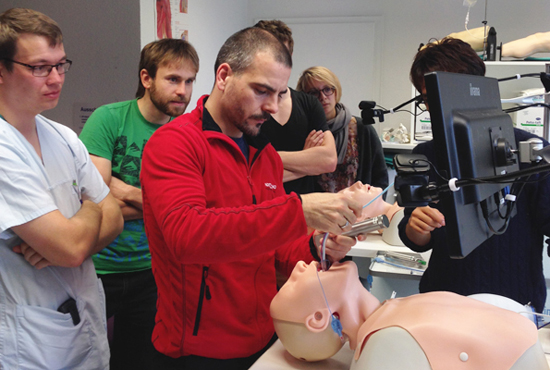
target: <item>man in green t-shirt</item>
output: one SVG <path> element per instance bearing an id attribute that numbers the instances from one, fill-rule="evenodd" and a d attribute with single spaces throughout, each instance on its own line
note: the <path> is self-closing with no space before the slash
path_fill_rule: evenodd
<path id="1" fill-rule="evenodd" d="M 174 39 L 162 39 L 146 45 L 142 50 L 139 68 L 139 82 L 136 99 L 101 106 L 90 116 L 80 135 L 90 154 L 93 161 L 121 207 L 125 222 L 124 230 L 111 244 L 92 258 L 106 293 L 107 317 L 114 317 L 113 338 L 111 344 L 111 369 L 149 369 L 154 348 L 150 340 L 155 321 L 157 290 L 151 268 L 151 257 L 143 223 L 142 200 L 139 178 L 143 148 L 155 130 L 175 117 L 183 114 L 190 100 L 194 83 L 199 67 L 199 59 L 194 47 L 185 41 Z"/>

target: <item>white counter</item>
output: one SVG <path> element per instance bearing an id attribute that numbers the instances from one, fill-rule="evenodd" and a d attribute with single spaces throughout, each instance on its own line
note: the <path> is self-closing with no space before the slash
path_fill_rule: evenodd
<path id="1" fill-rule="evenodd" d="M 410 253 L 415 253 L 403 245 L 399 246 L 393 246 L 388 244 L 382 240 L 382 236 L 379 234 L 369 234 L 366 241 L 358 241 L 356 245 L 352 247 L 351 251 L 346 255 L 354 257 L 363 257 L 372 258 L 376 257 L 378 251 L 388 251 Z"/>

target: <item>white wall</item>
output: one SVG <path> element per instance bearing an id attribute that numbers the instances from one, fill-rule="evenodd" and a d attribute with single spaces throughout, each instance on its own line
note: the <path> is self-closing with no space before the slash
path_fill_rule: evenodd
<path id="1" fill-rule="evenodd" d="M 1 0 L 0 5 L 0 13 L 12 7 L 27 7 L 43 12 L 56 21 L 61 27 L 64 37 L 64 45 L 68 58 L 74 62 L 66 77 L 65 83 L 58 106 L 54 110 L 43 112 L 45 116 L 74 128 L 79 123 L 74 121 L 74 110 L 81 103 L 96 107 L 104 104 L 133 98 L 138 84 L 138 66 L 140 49 L 139 36 L 140 32 L 139 17 L 139 8 L 134 0 L 95 0 L 91 1 L 73 0 Z"/>
<path id="2" fill-rule="evenodd" d="M 192 98 L 187 111 L 188 112 L 195 107 L 197 99 L 204 94 L 210 94 L 214 81 L 214 67 L 215 59 L 220 48 L 226 39 L 235 32 L 250 25 L 250 19 L 247 0 L 189 0 L 189 42 L 196 48 L 200 61 L 200 68 L 194 88 Z M 141 47 L 155 39 L 155 35 L 154 0 L 140 0 L 142 30 L 141 35 Z"/>
<path id="3" fill-rule="evenodd" d="M 463 6 L 463 0 L 363 0 L 249 0 L 249 11 L 252 19 L 267 19 L 317 17 L 379 16 L 383 18 L 384 27 L 383 36 L 383 48 L 380 58 L 380 79 L 378 103 L 387 108 L 392 108 L 411 98 L 411 85 L 408 79 L 410 65 L 420 43 L 427 43 L 430 38 L 441 38 L 450 33 L 463 30 L 467 8 Z M 502 1 L 488 0 L 487 9 L 487 18 L 489 25 L 495 27 L 497 32 L 497 43 L 505 42 L 524 37 L 532 33 L 550 30 L 550 1 L 544 0 Z M 470 10 L 469 28 L 481 27 L 485 11 L 485 2 L 481 0 Z M 386 121 L 380 128 L 385 129 L 397 126 L 399 122 L 410 123 L 410 115 L 402 112 L 391 116 L 386 116 Z M 347 89 L 356 84 L 365 83 L 360 75 L 353 80 L 342 81 L 344 98 Z M 331 54 L 331 44 L 347 42 L 346 40 L 326 39 L 326 53 Z M 342 64 L 351 56 L 341 56 Z M 372 97 L 365 96 L 363 100 L 373 100 Z M 323 61 L 319 60 L 317 64 L 322 65 Z"/>
<path id="4" fill-rule="evenodd" d="M 389 109 L 410 98 L 411 91 L 408 75 L 410 64 L 420 42 L 426 43 L 432 37 L 441 38 L 449 33 L 462 30 L 467 9 L 462 4 L 464 0 L 362 0 L 189 0 L 190 26 L 190 40 L 197 49 L 201 62 L 201 67 L 195 87 L 191 108 L 200 95 L 210 92 L 213 82 L 213 64 L 219 48 L 228 36 L 241 28 L 252 25 L 257 19 L 344 17 L 381 17 L 383 21 L 379 75 L 374 87 L 374 97 L 365 95 L 364 100 L 374 100 Z M 116 0 L 1 0 L 0 11 L 17 6 L 30 7 L 48 14 L 60 24 L 65 36 L 65 47 L 74 64 L 68 75 L 59 106 L 45 115 L 65 123 L 73 120 L 73 107 L 75 103 L 103 104 L 133 98 L 137 84 L 137 66 L 141 47 L 154 39 L 154 0 Z M 497 42 L 506 42 L 539 31 L 547 31 L 550 27 L 550 0 L 501 1 L 488 0 L 487 18 L 490 25 L 497 29 Z M 484 17 L 485 3 L 481 0 L 471 10 L 469 26 L 473 28 L 480 26 Z M 386 122 L 381 126 L 377 125 L 379 130 L 397 126 L 399 122 L 410 123 L 410 116 L 404 112 L 386 117 Z M 358 84 L 365 83 L 364 77 L 359 75 L 353 80 L 343 80 L 344 100 L 346 92 L 354 90 Z M 340 39 L 326 39 L 326 53 L 331 54 L 331 45 L 347 42 Z M 341 59 L 343 65 L 354 56 L 343 55 Z M 322 65 L 324 61 L 320 60 L 316 64 Z"/>

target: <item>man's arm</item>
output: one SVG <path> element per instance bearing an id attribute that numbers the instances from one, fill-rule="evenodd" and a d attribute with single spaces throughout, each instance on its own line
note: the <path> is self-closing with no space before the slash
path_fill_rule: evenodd
<path id="1" fill-rule="evenodd" d="M 111 161 L 105 158 L 94 155 L 89 155 L 92 161 L 109 187 L 113 195 L 122 211 L 123 216 L 126 221 L 130 220 L 141 219 L 143 218 L 142 207 L 142 196 L 141 189 L 127 184 L 117 178 L 111 176 L 112 170 L 112 165 Z"/>
<path id="2" fill-rule="evenodd" d="M 285 170 L 283 180 L 285 182 L 289 181 L 309 175 L 310 176 L 333 172 L 336 168 L 337 162 L 336 148 L 334 138 L 331 131 L 324 131 L 321 144 L 317 146 L 311 146 L 300 151 L 289 152 L 285 151 L 278 152 L 282 159 L 284 170 Z"/>
<path id="3" fill-rule="evenodd" d="M 91 255 L 95 254 L 111 243 L 122 231 L 124 227 L 124 218 L 121 209 L 118 205 L 116 200 L 110 192 L 98 205 L 101 209 L 102 213 L 102 218 L 98 240 L 96 244 L 96 248 L 92 250 Z"/>
<path id="4" fill-rule="evenodd" d="M 57 210 L 48 213 L 24 224 L 11 228 L 24 242 L 15 251 L 23 254 L 29 263 L 35 266 L 41 261 L 46 260 L 47 263 L 42 263 L 40 267 L 51 265 L 66 267 L 76 267 L 81 265 L 86 258 L 96 253 L 108 244 L 122 231 L 123 223 L 120 210 L 110 194 L 98 204 L 92 202 L 88 200 L 83 201 L 81 209 L 72 217 L 67 219 Z"/>

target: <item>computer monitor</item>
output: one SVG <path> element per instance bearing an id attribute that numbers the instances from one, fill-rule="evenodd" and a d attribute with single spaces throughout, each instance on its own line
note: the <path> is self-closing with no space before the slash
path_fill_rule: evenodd
<path id="1" fill-rule="evenodd" d="M 432 126 L 434 145 L 437 156 L 435 165 L 443 177 L 460 179 L 490 177 L 519 170 L 518 163 L 503 163 L 497 160 L 497 143 L 508 143 L 510 148 L 516 149 L 515 137 L 511 117 L 502 111 L 498 81 L 492 78 L 443 72 L 433 72 L 425 75 L 425 82 Z M 506 212 L 503 199 L 510 184 L 480 184 L 461 188 L 455 192 L 442 193 L 439 200 L 446 224 L 446 236 L 452 258 L 463 258 L 504 226 L 506 220 L 502 217 Z M 443 184 L 444 180 L 438 179 L 438 184 Z M 484 206 L 487 214 L 488 222 L 484 214 Z"/>

